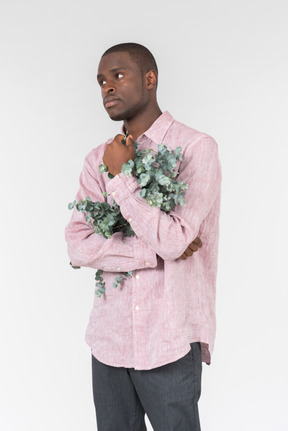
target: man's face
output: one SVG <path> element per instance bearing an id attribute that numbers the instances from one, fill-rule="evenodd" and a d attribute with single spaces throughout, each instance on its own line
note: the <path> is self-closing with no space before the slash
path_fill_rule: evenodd
<path id="1" fill-rule="evenodd" d="M 149 95 L 145 88 L 145 83 L 143 74 L 137 64 L 133 62 L 128 52 L 117 52 L 108 54 L 101 58 L 98 68 L 97 80 L 101 88 L 101 92 L 105 109 L 112 120 L 130 120 L 131 118 L 144 111 L 147 104 Z"/>

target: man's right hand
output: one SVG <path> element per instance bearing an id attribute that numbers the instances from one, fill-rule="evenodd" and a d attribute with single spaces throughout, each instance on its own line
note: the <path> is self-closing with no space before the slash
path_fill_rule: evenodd
<path id="1" fill-rule="evenodd" d="M 198 251 L 199 248 L 202 247 L 202 242 L 200 238 L 198 237 L 196 237 L 193 241 L 187 248 L 181 256 L 177 259 L 185 260 L 188 258 L 186 257 L 192 256 L 194 252 Z"/>
<path id="2" fill-rule="evenodd" d="M 115 176 L 120 173 L 122 169 L 122 165 L 130 160 L 134 160 L 134 138 L 130 135 L 127 137 L 125 146 L 122 142 L 125 136 L 118 134 L 111 143 L 107 145 L 103 155 L 103 162 L 106 166 L 111 174 Z"/>

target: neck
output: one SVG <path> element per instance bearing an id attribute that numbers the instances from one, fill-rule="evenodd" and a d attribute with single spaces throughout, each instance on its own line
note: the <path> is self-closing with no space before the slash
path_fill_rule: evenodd
<path id="1" fill-rule="evenodd" d="M 124 126 L 129 135 L 132 135 L 134 139 L 136 139 L 147 130 L 149 129 L 154 122 L 162 113 L 158 105 L 159 104 L 156 104 L 153 109 L 149 109 L 148 112 L 146 111 L 128 120 L 124 120 Z"/>

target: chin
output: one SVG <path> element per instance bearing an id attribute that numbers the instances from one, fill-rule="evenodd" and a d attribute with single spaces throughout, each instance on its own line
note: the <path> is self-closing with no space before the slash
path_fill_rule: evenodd
<path id="1" fill-rule="evenodd" d="M 110 119 L 112 119 L 114 121 L 122 121 L 126 118 L 121 114 L 109 114 Z"/>
<path id="2" fill-rule="evenodd" d="M 126 110 L 127 111 L 115 113 L 111 112 L 110 113 L 108 112 L 109 117 L 114 121 L 121 121 L 128 120 L 133 117 L 134 117 L 137 111 L 135 108 L 135 107 L 131 108 Z"/>

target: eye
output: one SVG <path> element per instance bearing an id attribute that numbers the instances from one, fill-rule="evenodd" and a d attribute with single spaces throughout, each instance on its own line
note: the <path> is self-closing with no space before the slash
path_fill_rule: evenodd
<path id="1" fill-rule="evenodd" d="M 104 80 L 99 80 L 99 82 L 98 80 L 99 84 L 101 87 L 106 84 L 106 81 Z"/>
<path id="2" fill-rule="evenodd" d="M 122 79 L 124 76 L 124 74 L 120 72 L 119 72 L 115 74 L 115 78 L 118 79 Z"/>

